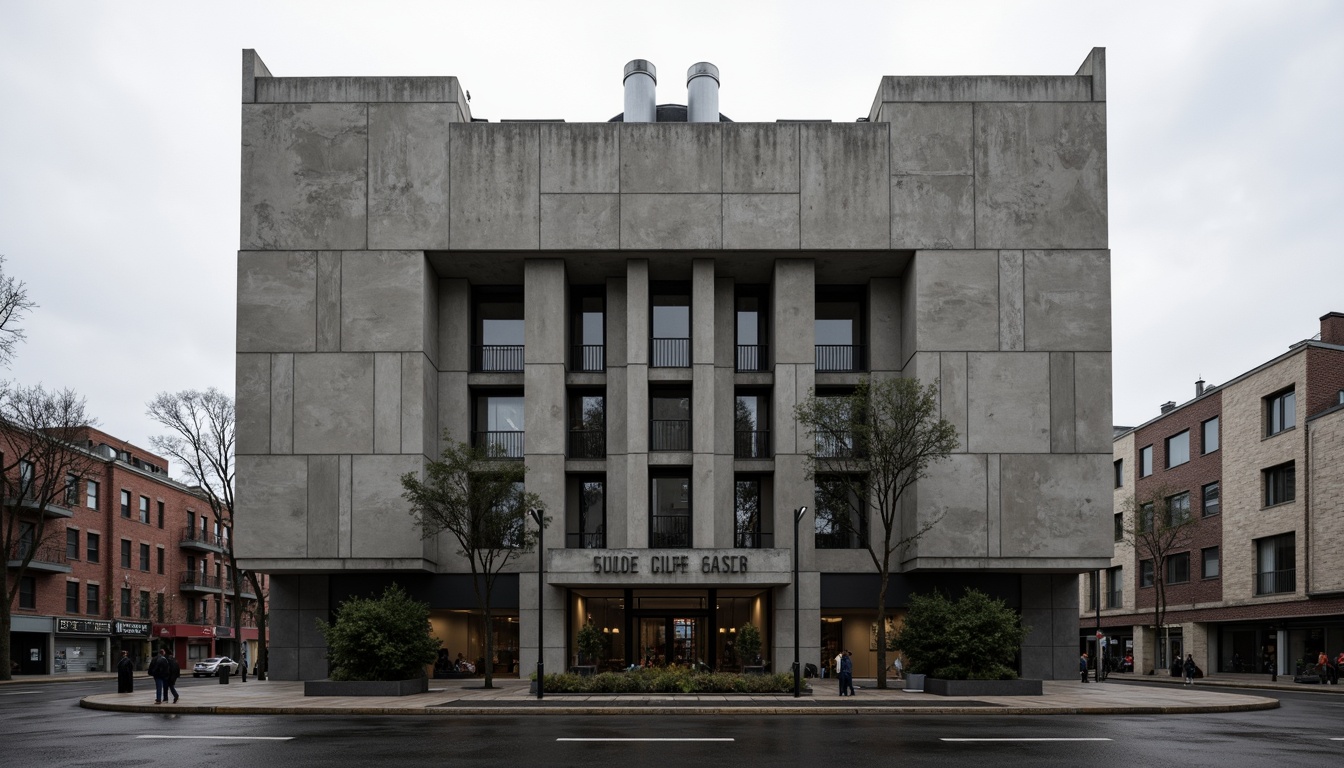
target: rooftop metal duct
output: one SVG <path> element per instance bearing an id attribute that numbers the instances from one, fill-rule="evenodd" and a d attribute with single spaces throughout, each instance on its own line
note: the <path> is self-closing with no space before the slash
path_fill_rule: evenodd
<path id="1" fill-rule="evenodd" d="M 720 121 L 719 102 L 719 69 L 709 62 L 698 62 L 690 67 L 687 72 L 688 106 L 687 122 L 716 123 Z"/>
<path id="2" fill-rule="evenodd" d="M 629 123 L 643 123 L 656 122 L 656 69 L 652 63 L 646 60 L 638 59 L 626 63 L 624 70 L 624 106 L 623 121 Z"/>

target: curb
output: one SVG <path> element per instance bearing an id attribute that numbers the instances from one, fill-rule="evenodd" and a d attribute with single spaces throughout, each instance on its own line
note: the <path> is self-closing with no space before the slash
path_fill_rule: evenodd
<path id="1" fill-rule="evenodd" d="M 830 707 L 712 707 L 590 707 L 574 706 L 552 707 L 522 706 L 402 708 L 367 707 L 307 707 L 171 706 L 109 704 L 82 698 L 80 707 L 94 710 L 151 714 L 258 715 L 358 715 L 434 717 L 452 716 L 643 715 L 809 715 L 822 716 L 845 715 L 1153 715 L 1245 712 L 1280 708 L 1280 701 L 1262 697 L 1242 704 L 1193 706 L 1080 707 L 1072 706 L 1042 707 L 900 707 Z"/>

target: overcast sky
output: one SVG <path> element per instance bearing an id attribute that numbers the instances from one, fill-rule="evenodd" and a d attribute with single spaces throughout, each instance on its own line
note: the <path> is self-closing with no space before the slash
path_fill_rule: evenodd
<path id="1" fill-rule="evenodd" d="M 1189 400 L 1197 377 L 1221 384 L 1319 331 L 1318 316 L 1344 306 L 1344 2 L 965 2 L 941 1 L 645 3 L 617 2 L 255 2 L 203 3 L 0 1 L 0 253 L 40 306 L 25 322 L 29 338 L 4 378 L 79 390 L 106 431 L 143 446 L 157 430 L 143 414 L 156 392 L 216 386 L 232 393 L 240 158 L 240 50 L 255 47 L 275 76 L 455 75 L 470 92 L 475 117 L 604 121 L 622 110 L 621 68 L 630 58 L 649 58 L 659 69 L 658 102 L 685 103 L 685 68 L 702 59 L 721 68 L 721 110 L 737 122 L 805 118 L 851 121 L 868 113 L 882 75 L 1072 75 L 1094 45 L 1107 47 L 1110 231 L 1113 271 L 1114 421 L 1132 426 L 1156 416 L 1160 402 Z"/>

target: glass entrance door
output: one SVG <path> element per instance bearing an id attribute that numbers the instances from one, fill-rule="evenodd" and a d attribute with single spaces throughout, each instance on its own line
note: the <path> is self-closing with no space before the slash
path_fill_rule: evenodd
<path id="1" fill-rule="evenodd" d="M 706 660 L 708 617 L 661 616 L 639 618 L 639 655 L 643 666 L 683 666 L 692 667 Z"/>

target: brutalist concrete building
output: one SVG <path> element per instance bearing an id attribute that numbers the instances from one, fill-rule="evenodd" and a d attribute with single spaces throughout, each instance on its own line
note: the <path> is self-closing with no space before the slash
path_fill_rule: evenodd
<path id="1" fill-rule="evenodd" d="M 243 51 L 241 236 L 238 260 L 238 552 L 244 566 L 272 573 L 271 672 L 279 679 L 324 678 L 328 670 L 316 624 L 349 595 L 375 592 L 394 580 L 431 605 L 434 629 L 447 651 L 508 674 L 534 668 L 539 604 L 543 606 L 547 670 L 574 665 L 577 628 L 591 622 L 608 640 L 598 667 L 701 663 L 719 670 L 744 666 L 733 642 L 744 623 L 763 631 L 763 662 L 783 672 L 793 660 L 795 609 L 801 617 L 802 662 L 818 664 L 844 646 L 855 653 L 857 675 L 874 675 L 877 578 L 858 537 L 805 522 L 795 543 L 792 511 L 817 503 L 803 465 L 813 439 L 793 421 L 793 406 L 810 393 L 841 394 L 865 377 L 913 377 L 939 386 L 942 414 L 959 428 L 960 449 L 907 499 L 904 533 L 940 516 L 938 526 L 902 555 L 888 598 L 898 617 L 911 592 L 977 586 L 1009 601 L 1030 626 L 1019 669 L 1027 677 L 1064 678 L 1077 669 L 1078 573 L 1108 567 L 1112 553 L 1110 315 L 1104 50 L 1094 48 L 1074 76 L 882 77 L 867 118 L 852 122 L 735 123 L 719 113 L 719 71 L 703 62 L 669 84 L 648 61 L 630 62 L 606 123 L 492 122 L 474 117 L 456 77 L 273 77 L 253 50 Z M 448 534 L 422 541 L 402 498 L 399 474 L 420 471 L 447 439 L 489 444 L 501 461 L 527 462 L 527 487 L 548 501 L 543 594 L 537 595 L 537 553 L 513 561 L 494 598 L 495 622 L 483 625 L 465 561 Z M 483 659 L 485 632 L 499 650 Z"/>

